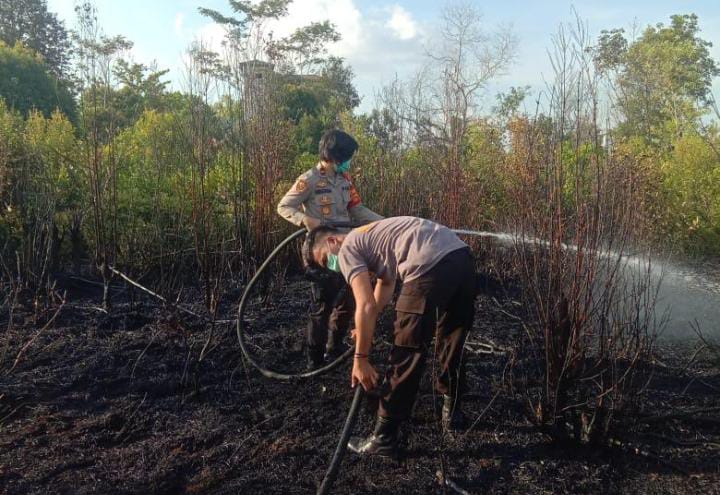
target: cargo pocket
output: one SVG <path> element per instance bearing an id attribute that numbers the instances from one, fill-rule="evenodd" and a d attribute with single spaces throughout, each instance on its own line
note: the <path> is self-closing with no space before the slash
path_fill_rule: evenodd
<path id="1" fill-rule="evenodd" d="M 423 323 L 426 304 L 426 297 L 421 295 L 401 294 L 398 297 L 395 307 L 396 313 L 394 343 L 397 346 L 419 349 L 422 346 L 424 339 Z"/>
<path id="2" fill-rule="evenodd" d="M 422 295 L 405 294 L 401 293 L 398 297 L 396 304 L 396 311 L 400 312 L 416 314 L 417 315 L 422 315 L 425 311 L 426 301 L 426 297 Z"/>

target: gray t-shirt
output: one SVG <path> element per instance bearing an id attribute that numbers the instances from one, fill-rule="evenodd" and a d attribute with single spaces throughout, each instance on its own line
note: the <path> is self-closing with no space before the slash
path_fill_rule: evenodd
<path id="1" fill-rule="evenodd" d="M 338 254 L 341 271 L 349 284 L 358 273 L 366 271 L 374 273 L 381 278 L 388 272 L 393 279 L 397 276 L 406 283 L 424 274 L 436 265 L 444 256 L 453 251 L 467 247 L 451 230 L 444 226 L 421 218 L 405 216 L 384 219 L 352 230 L 345 239 Z"/>

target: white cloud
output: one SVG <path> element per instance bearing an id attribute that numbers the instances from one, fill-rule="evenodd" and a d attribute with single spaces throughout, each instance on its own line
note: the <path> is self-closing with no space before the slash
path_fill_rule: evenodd
<path id="1" fill-rule="evenodd" d="M 402 40 L 408 40 L 414 38 L 417 34 L 417 29 L 416 24 L 410 13 L 397 4 L 392 7 L 392 15 L 390 19 L 386 24 L 386 27 L 390 28 L 397 37 Z"/>
<path id="2" fill-rule="evenodd" d="M 177 36 L 181 38 L 183 37 L 183 33 L 184 15 L 182 12 L 178 12 L 175 17 L 174 26 L 175 32 Z"/>
<path id="3" fill-rule="evenodd" d="M 344 58 L 356 75 L 355 84 L 360 94 L 364 97 L 361 112 L 371 108 L 374 92 L 393 80 L 398 74 L 402 79 L 415 71 L 423 62 L 426 27 L 414 20 L 410 13 L 398 6 L 391 8 L 384 7 L 359 9 L 358 5 L 363 5 L 357 0 L 296 0 L 289 5 L 288 15 L 280 20 L 269 22 L 267 28 L 276 39 L 290 34 L 296 29 L 312 22 L 331 21 L 342 39 L 328 47 L 329 54 Z M 214 23 L 207 23 L 194 30 L 193 37 L 219 53 L 224 53 L 222 45 L 225 32 L 222 27 Z M 189 30 L 185 26 L 184 35 L 189 36 Z"/>
<path id="4" fill-rule="evenodd" d="M 224 52 L 223 42 L 224 42 L 226 34 L 226 30 L 224 26 L 211 22 L 201 26 L 196 32 L 194 37 L 194 41 L 199 42 L 206 48 L 221 54 Z"/>
<path id="5" fill-rule="evenodd" d="M 290 4 L 287 16 L 277 21 L 269 23 L 269 27 L 276 38 L 289 35 L 296 29 L 314 22 L 331 21 L 342 38 L 339 42 L 330 47 L 329 51 L 334 55 L 347 57 L 361 46 L 363 39 L 362 15 L 352 0 L 296 0 Z"/>

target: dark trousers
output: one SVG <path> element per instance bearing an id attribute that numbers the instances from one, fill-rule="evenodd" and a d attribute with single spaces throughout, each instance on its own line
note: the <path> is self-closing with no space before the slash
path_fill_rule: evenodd
<path id="1" fill-rule="evenodd" d="M 466 335 L 472 325 L 474 314 L 475 274 L 473 257 L 468 247 L 449 253 L 427 273 L 403 285 L 396 304 L 396 316 L 394 332 L 394 343 L 389 356 L 389 365 L 385 378 L 390 390 L 380 401 L 378 415 L 402 419 L 409 417 L 416 397 L 432 337 L 436 336 L 435 353 L 438 361 L 434 386 L 439 393 L 453 396 L 462 393 L 464 369 L 462 355 Z"/>
<path id="2" fill-rule="evenodd" d="M 312 291 L 310 313 L 306 334 L 308 347 L 311 351 L 324 352 L 328 339 L 328 332 L 332 333 L 330 342 L 339 343 L 346 334 L 351 320 L 354 314 L 355 302 L 351 291 L 340 274 L 333 273 L 332 275 L 325 276 L 312 282 L 311 287 Z"/>

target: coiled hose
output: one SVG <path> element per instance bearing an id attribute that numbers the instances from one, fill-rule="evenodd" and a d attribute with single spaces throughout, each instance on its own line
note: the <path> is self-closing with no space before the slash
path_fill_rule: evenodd
<path id="1" fill-rule="evenodd" d="M 321 375 L 337 367 L 355 351 L 350 347 L 346 352 L 330 363 L 320 368 L 310 371 L 298 373 L 282 373 L 267 369 L 252 356 L 247 347 L 245 334 L 246 330 L 244 320 L 244 315 L 247 303 L 254 288 L 264 272 L 273 260 L 287 245 L 307 232 L 304 228 L 290 235 L 277 246 L 268 256 L 257 271 L 246 287 L 239 304 L 236 330 L 240 348 L 246 360 L 262 374 L 266 377 L 283 381 L 291 381 L 297 379 L 302 379 L 309 378 Z M 338 224 L 338 226 L 347 226 L 344 224 Z"/>

